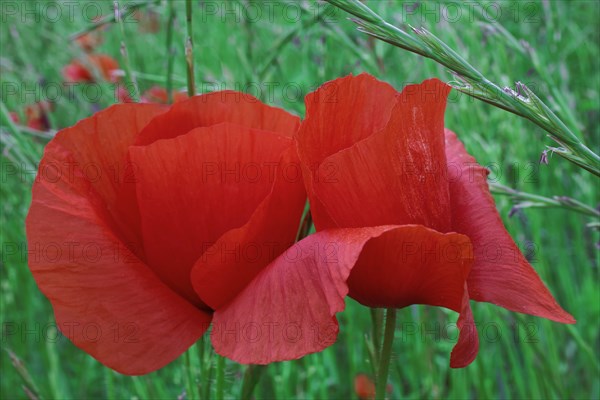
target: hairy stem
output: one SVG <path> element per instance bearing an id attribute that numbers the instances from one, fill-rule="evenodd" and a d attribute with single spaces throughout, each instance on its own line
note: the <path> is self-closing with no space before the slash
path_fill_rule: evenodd
<path id="1" fill-rule="evenodd" d="M 396 308 L 388 308 L 386 312 L 385 323 L 385 329 L 382 348 L 379 359 L 379 364 L 376 379 L 376 400 L 384 400 L 387 386 L 387 382 L 391 357 L 392 347 L 396 322 Z"/>

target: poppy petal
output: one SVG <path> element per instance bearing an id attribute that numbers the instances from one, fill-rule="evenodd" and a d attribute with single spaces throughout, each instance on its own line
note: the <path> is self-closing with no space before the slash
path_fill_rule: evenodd
<path id="1" fill-rule="evenodd" d="M 40 172 L 47 174 L 50 179 L 59 172 L 59 168 L 65 168 L 64 173 L 68 174 L 67 178 L 74 176 L 76 170 L 86 178 L 89 184 L 112 215 L 112 220 L 123 240 L 133 246 L 139 238 L 139 233 L 132 229 L 134 216 L 138 213 L 136 203 L 118 201 L 124 184 L 132 178 L 131 164 L 127 162 L 127 149 L 134 141 L 136 136 L 151 119 L 165 111 L 166 107 L 155 105 L 127 104 L 118 104 L 101 111 L 58 133 L 53 140 L 56 146 L 60 146 L 68 151 L 68 158 L 57 164 L 47 162 Z"/>
<path id="2" fill-rule="evenodd" d="M 450 231 L 450 204 L 444 144 L 444 112 L 450 87 L 435 78 L 419 84 L 407 86 L 399 96 L 390 118 L 384 129 L 357 143 L 328 157 L 322 162 L 312 183 L 315 197 L 321 201 L 338 227 L 356 227 L 389 224 L 420 224 L 442 232 Z"/>
<path id="3" fill-rule="evenodd" d="M 93 74 L 78 61 L 72 61 L 71 63 L 65 66 L 62 70 L 62 75 L 65 81 L 69 83 L 88 82 L 93 82 Z"/>
<path id="4" fill-rule="evenodd" d="M 306 116 L 296 137 L 298 150 L 302 165 L 305 182 L 311 205 L 313 219 L 318 230 L 336 227 L 325 208 L 313 194 L 313 179 L 319 168 L 326 169 L 325 180 L 335 179 L 337 165 L 330 163 L 320 166 L 324 159 L 383 129 L 388 121 L 398 93 L 393 87 L 367 74 L 361 74 L 355 77 L 351 75 L 328 82 L 315 91 L 307 95 L 305 100 Z"/>
<path id="5" fill-rule="evenodd" d="M 453 234 L 445 235 L 423 227 L 411 226 L 380 226 L 370 228 L 336 229 L 321 231 L 298 242 L 259 273 L 257 277 L 232 301 L 215 312 L 211 337 L 216 352 L 241 363 L 265 364 L 276 361 L 295 359 L 326 348 L 335 342 L 338 330 L 335 314 L 344 309 L 344 298 L 348 292 L 347 280 L 352 269 L 371 240 L 375 242 L 385 235 L 409 237 L 417 232 L 423 238 L 430 240 L 449 238 L 464 241 L 463 235 Z M 458 268 L 454 268 L 463 279 L 460 283 L 462 289 L 468 262 L 458 262 Z M 423 262 L 411 261 L 422 256 L 417 254 L 406 265 L 428 268 Z M 451 299 L 450 304 L 453 308 L 462 307 L 463 290 L 459 300 Z M 432 290 L 427 292 L 436 302 L 447 303 Z M 454 298 L 453 291 L 438 287 L 444 293 L 451 293 Z M 453 278 L 443 283 L 454 285 Z M 449 267 L 449 263 L 440 262 L 441 266 Z M 414 284 L 421 283 L 418 277 Z"/>
<path id="6" fill-rule="evenodd" d="M 536 272 L 522 254 L 504 227 L 487 184 L 487 170 L 477 164 L 475 159 L 469 155 L 463 145 L 452 131 L 446 130 L 447 154 L 452 211 L 453 229 L 468 236 L 473 244 L 475 259 L 468 281 L 469 294 L 473 300 L 489 302 L 513 311 L 542 317 L 564 323 L 575 323 L 574 318 L 559 306 Z"/>
<path id="7" fill-rule="evenodd" d="M 141 133 L 136 141 L 136 145 L 146 145 L 160 139 L 174 138 L 190 131 L 195 128 L 209 126 L 225 122 L 237 124 L 251 128 L 277 133 L 290 138 L 297 130 L 300 124 L 299 118 L 279 108 L 268 106 L 249 94 L 227 90 L 196 96 L 177 102 L 162 116 L 154 119 Z"/>
<path id="8" fill-rule="evenodd" d="M 468 276 L 472 261 L 472 250 L 470 241 L 466 236 L 456 233 L 443 234 L 420 225 L 405 225 L 400 228 L 383 233 L 378 238 L 370 240 L 364 247 L 348 281 L 350 297 L 369 307 L 388 307 L 401 308 L 414 304 L 425 304 L 445 307 L 458 312 L 462 310 L 464 284 Z"/>
<path id="9" fill-rule="evenodd" d="M 474 360 L 478 350 L 478 339 L 466 289 L 466 282 L 473 260 L 471 242 L 466 236 L 455 233 L 443 234 L 420 225 L 406 225 L 398 229 L 388 231 L 367 242 L 348 280 L 349 296 L 369 307 L 390 307 L 401 308 L 414 304 L 422 304 L 445 307 L 460 313 L 457 325 L 460 331 L 459 339 L 454 348 L 451 358 L 451 366 L 455 368 L 466 366 Z"/>
<path id="10" fill-rule="evenodd" d="M 198 128 L 173 139 L 163 139 L 146 146 L 130 146 L 129 156 L 136 167 L 135 173 L 137 201 L 139 206 L 144 249 L 147 262 L 165 283 L 198 306 L 202 306 L 191 284 L 190 271 L 199 257 L 225 233 L 246 224 L 256 209 L 271 191 L 273 181 L 269 173 L 280 160 L 282 152 L 292 145 L 292 140 L 276 133 L 266 132 L 228 123 Z"/>
<path id="11" fill-rule="evenodd" d="M 123 245 L 110 226 L 110 216 L 101 196 L 87 178 L 82 166 L 69 167 L 67 162 L 76 159 L 71 151 L 62 145 L 70 134 L 63 131 L 58 138 L 47 145 L 33 189 L 32 203 L 26 222 L 29 253 L 29 266 L 40 289 L 52 303 L 58 327 L 72 342 L 107 366 L 125 374 L 135 375 L 147 373 L 162 367 L 176 358 L 198 339 L 209 326 L 211 315 L 198 310 L 164 285 L 152 271 Z M 52 177 L 44 174 L 50 164 L 57 170 Z"/>
<path id="12" fill-rule="evenodd" d="M 327 157 L 360 141 L 383 129 L 389 120 L 398 92 L 390 85 L 377 79 L 370 75 L 364 73 L 357 76 L 351 75 L 324 83 L 318 90 L 307 95 L 305 100 L 306 110 L 306 117 L 298 134 L 299 151 L 301 160 L 310 165 L 319 164 Z"/>
<path id="13" fill-rule="evenodd" d="M 191 279 L 195 290 L 201 300 L 213 309 L 218 309 L 234 297 L 266 266 L 294 243 L 300 221 L 306 202 L 306 196 L 295 148 L 291 146 L 283 154 L 272 176 L 274 183 L 270 193 L 262 202 L 245 225 L 227 232 L 212 246 L 208 248 L 196 263 L 192 271 Z"/>
<path id="14" fill-rule="evenodd" d="M 479 341 L 478 334 L 470 305 L 470 298 L 466 283 L 463 296 L 460 314 L 457 323 L 457 328 L 459 329 L 460 333 L 458 340 L 451 353 L 450 366 L 452 368 L 464 368 L 474 361 L 477 355 L 479 348 Z"/>

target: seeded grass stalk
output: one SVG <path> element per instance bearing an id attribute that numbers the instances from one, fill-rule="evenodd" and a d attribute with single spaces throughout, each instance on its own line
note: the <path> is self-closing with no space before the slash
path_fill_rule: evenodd
<path id="1" fill-rule="evenodd" d="M 600 157 L 584 144 L 578 136 L 564 124 L 541 99 L 523 83 L 517 81 L 515 90 L 507 87 L 501 88 L 483 75 L 443 41 L 424 28 L 412 28 L 412 34 L 390 24 L 359 0 L 325 0 L 329 3 L 342 9 L 356 17 L 353 21 L 359 26 L 358 30 L 393 45 L 434 60 L 450 69 L 457 80 L 452 87 L 468 95 L 527 119 L 544 129 L 552 139 L 562 147 L 549 147 L 551 151 L 600 177 Z"/>
<path id="2" fill-rule="evenodd" d="M 22 360 L 12 351 L 7 349 L 6 350 L 15 369 L 17 371 L 23 382 L 22 387 L 26 393 L 31 395 L 30 398 L 41 399 L 40 392 L 36 384 L 28 370 L 25 366 Z"/>
<path id="3" fill-rule="evenodd" d="M 519 191 L 498 183 L 489 182 L 490 189 L 495 194 L 504 195 L 508 196 L 516 203 L 511 211 L 511 215 L 519 209 L 530 208 L 541 208 L 560 207 L 589 216 L 596 218 L 600 218 L 600 211 L 585 204 L 575 199 L 565 196 L 554 196 L 551 198 Z"/>
<path id="4" fill-rule="evenodd" d="M 125 79 L 128 85 L 127 90 L 131 98 L 135 102 L 139 102 L 140 99 L 139 95 L 139 91 L 136 79 L 132 71 L 131 64 L 126 43 L 126 33 L 121 10 L 120 10 L 118 1 L 114 1 L 114 18 L 119 27 L 121 35 L 121 47 L 120 51 L 122 56 L 125 70 Z"/>

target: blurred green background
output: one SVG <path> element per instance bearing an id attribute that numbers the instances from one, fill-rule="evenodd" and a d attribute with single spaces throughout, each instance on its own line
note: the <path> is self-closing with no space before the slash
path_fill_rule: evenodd
<path id="1" fill-rule="evenodd" d="M 497 204 L 506 226 L 561 305 L 578 319 L 575 326 L 567 326 L 510 312 L 488 304 L 473 303 L 474 318 L 480 325 L 480 352 L 475 362 L 463 370 L 449 369 L 449 354 L 456 339 L 454 312 L 416 305 L 400 311 L 390 375 L 391 398 L 599 398 L 600 309 L 597 234 L 585 226 L 589 219 L 563 209 L 525 209 L 508 218 L 512 205 L 506 197 L 497 197 Z M 195 72 L 198 92 L 227 89 L 242 90 L 303 116 L 303 96 L 327 80 L 366 71 L 398 88 L 434 76 L 449 82 L 451 75 L 435 63 L 360 34 L 344 12 L 314 1 L 194 1 Z M 47 140 L 36 132 L 23 128 L 17 135 L 3 122 L 1 130 L 1 305 L 2 337 L 0 397 L 25 398 L 23 375 L 28 375 L 43 398 L 213 398 L 216 359 L 207 340 L 200 342 L 179 359 L 160 371 L 141 377 L 122 376 L 106 368 L 55 332 L 51 306 L 36 286 L 28 269 L 24 226 L 35 169 Z M 586 142 L 598 152 L 600 146 L 599 117 L 600 4 L 596 1 L 444 2 L 367 1 L 368 5 L 395 24 L 426 27 L 449 44 L 494 82 L 511 87 L 515 80 L 523 81 L 555 108 L 561 118 L 584 133 Z M 0 75 L 2 104 L 25 122 L 27 104 L 53 99 L 53 109 L 48 115 L 50 133 L 68 126 L 115 102 L 113 84 L 63 86 L 61 71 L 73 58 L 82 58 L 83 52 L 69 37 L 93 24 L 93 17 L 111 14 L 112 1 L 1 1 Z M 598 204 L 598 179 L 555 156 L 546 167 L 537 163 L 546 145 L 554 145 L 536 125 L 453 91 L 447 109 L 446 126 L 458 133 L 473 156 L 492 170 L 491 179 L 520 190 L 548 196 L 566 194 L 594 207 Z M 358 373 L 372 373 L 364 338 L 370 334 L 370 311 L 348 298 L 346 311 L 338 315 L 342 327 L 336 345 L 297 361 L 273 364 L 266 369 L 253 395 L 257 398 L 357 398 L 353 380 Z M 140 14 L 124 13 L 125 38 L 131 65 L 142 91 L 156 85 L 165 86 L 168 60 L 173 59 L 174 88 L 186 88 L 184 47 L 185 5 L 181 0 L 173 2 L 175 17 L 173 36 L 174 54 L 168 54 L 166 29 L 170 5 L 166 1 L 150 2 Z M 111 55 L 123 65 L 120 49 L 121 33 L 118 26 L 110 26 L 101 32 L 104 41 L 94 52 Z M 225 395 L 237 399 L 245 367 L 226 361 Z"/>

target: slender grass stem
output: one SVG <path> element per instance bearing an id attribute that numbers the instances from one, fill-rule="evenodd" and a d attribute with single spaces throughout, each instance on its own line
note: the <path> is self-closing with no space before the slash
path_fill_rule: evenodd
<path id="1" fill-rule="evenodd" d="M 185 47 L 185 51 L 187 67 L 187 78 L 188 94 L 190 97 L 195 95 L 195 84 L 194 65 L 193 48 L 193 44 L 192 13 L 192 0 L 186 0 L 186 15 L 187 37 Z"/>
<path id="2" fill-rule="evenodd" d="M 302 20 L 300 24 L 297 25 L 286 34 L 279 39 L 267 53 L 268 55 L 265 62 L 263 62 L 262 66 L 259 70 L 258 76 L 261 81 L 265 79 L 269 70 L 276 62 L 281 55 L 282 49 L 289 43 L 290 43 L 299 32 L 305 32 L 312 26 L 323 21 L 324 18 L 330 10 L 329 6 L 322 9 L 318 14 Z M 302 8 L 303 15 L 311 15 L 310 12 Z"/>
<path id="3" fill-rule="evenodd" d="M 36 384 L 31 375 L 25 366 L 22 360 L 13 352 L 9 349 L 5 349 L 8 354 L 13 366 L 24 383 L 22 387 L 25 392 L 33 395 L 29 398 L 41 399 L 42 397 L 40 392 L 38 389 Z"/>
<path id="4" fill-rule="evenodd" d="M 379 359 L 379 364 L 376 379 L 376 400 L 384 400 L 386 392 L 390 361 L 396 321 L 396 308 L 388 308 L 386 312 L 385 323 L 385 329 L 382 348 Z"/>
<path id="5" fill-rule="evenodd" d="M 131 98 L 135 102 L 139 102 L 139 92 L 136 80 L 132 70 L 129 56 L 126 43 L 126 34 L 124 25 L 123 20 L 121 16 L 121 12 L 118 1 L 114 1 L 114 15 L 115 20 L 119 26 L 121 35 L 121 53 L 124 66 L 125 74 L 125 80 L 128 86 L 127 89 Z"/>
<path id="6" fill-rule="evenodd" d="M 167 58 L 166 87 L 168 99 L 168 103 L 171 104 L 173 99 L 173 93 L 172 95 L 173 87 L 173 71 L 174 55 L 175 51 L 172 45 L 174 23 L 175 19 L 175 13 L 174 2 L 170 1 L 168 7 L 169 7 L 168 16 L 167 28 L 166 35 L 166 52 Z"/>
<path id="7" fill-rule="evenodd" d="M 113 13 L 100 18 L 93 23 L 82 30 L 75 33 L 69 36 L 69 41 L 74 41 L 79 38 L 91 32 L 95 31 L 112 23 L 116 22 L 116 15 Z M 140 10 L 146 7 L 157 4 L 161 0 L 157 0 L 153 2 L 144 2 L 129 4 L 127 6 L 128 11 L 131 13 L 136 10 Z"/>

